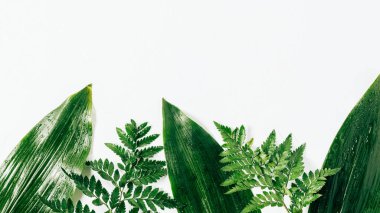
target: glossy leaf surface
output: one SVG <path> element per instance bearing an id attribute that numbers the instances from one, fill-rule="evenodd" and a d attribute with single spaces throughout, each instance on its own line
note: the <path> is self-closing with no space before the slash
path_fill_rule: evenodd
<path id="1" fill-rule="evenodd" d="M 341 171 L 334 176 L 328 178 L 326 185 L 320 192 L 323 196 L 310 205 L 309 212 L 327 213 L 338 212 L 380 212 L 380 139 L 379 135 L 380 131 L 380 78 L 378 78 L 367 91 L 348 116 L 336 136 L 331 146 L 323 166 L 325 168 L 341 168 Z"/>
<path id="2" fill-rule="evenodd" d="M 221 170 L 222 164 L 219 163 L 221 157 L 218 155 L 223 151 L 221 146 L 201 127 L 182 112 L 176 107 L 164 100 L 163 103 L 163 126 L 164 146 L 169 176 L 174 197 L 179 203 L 180 207 L 178 212 L 195 213 L 203 212 L 208 213 L 229 213 L 240 212 L 252 198 L 252 192 L 248 190 L 232 194 L 225 194 L 229 189 L 220 185 L 229 175 Z"/>
<path id="3" fill-rule="evenodd" d="M 92 140 L 92 96 L 91 86 L 87 86 L 82 90 L 71 96 L 34 126 L 24 138 L 19 143 L 5 161 L 0 168 L 0 212 L 49 212 L 39 198 L 39 195 L 56 199 L 67 197 L 72 195 L 74 189 L 73 183 L 63 174 L 61 167 L 71 171 L 81 172 L 89 153 Z"/>

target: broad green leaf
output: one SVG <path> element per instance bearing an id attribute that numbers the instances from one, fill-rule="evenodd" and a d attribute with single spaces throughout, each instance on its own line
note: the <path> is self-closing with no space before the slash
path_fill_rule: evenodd
<path id="1" fill-rule="evenodd" d="M 178 108 L 163 100 L 163 125 L 164 147 L 167 163 L 169 177 L 174 197 L 180 204 L 179 212 L 194 213 L 204 212 L 209 213 L 229 213 L 240 212 L 251 199 L 252 195 L 251 191 L 238 192 L 230 195 L 225 195 L 226 187 L 221 186 L 222 182 L 228 178 L 228 174 L 221 170 L 220 158 L 219 154 L 223 151 L 221 146 L 202 128 L 183 113 Z"/>
<path id="2" fill-rule="evenodd" d="M 47 207 L 40 201 L 39 196 L 60 199 L 71 196 L 74 190 L 74 185 L 64 174 L 61 168 L 79 173 L 82 171 L 86 159 L 89 153 L 92 140 L 92 93 L 91 84 L 77 93 L 72 95 L 57 108 L 45 117 L 31 129 L 27 135 L 22 139 L 5 161 L 0 168 L 0 212 L 48 212 Z"/>
<path id="3" fill-rule="evenodd" d="M 380 136 L 380 77 L 378 77 L 354 108 L 348 116 L 337 134 L 331 146 L 324 163 L 323 168 L 342 168 L 335 176 L 329 177 L 325 186 L 320 192 L 321 197 L 311 204 L 308 212 L 318 212 L 322 213 L 337 212 L 380 212 L 380 206 Z"/>

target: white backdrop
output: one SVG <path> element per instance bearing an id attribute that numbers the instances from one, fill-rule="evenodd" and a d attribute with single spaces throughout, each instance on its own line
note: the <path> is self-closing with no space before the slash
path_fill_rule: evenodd
<path id="1" fill-rule="evenodd" d="M 96 124 L 92 158 L 114 157 L 102 143 L 117 141 L 115 126 L 121 126 L 131 118 L 141 121 L 150 121 L 154 131 L 160 132 L 162 127 L 161 110 L 161 97 L 165 98 L 185 111 L 220 141 L 219 135 L 212 124 L 213 120 L 232 125 L 246 124 L 250 134 L 260 143 L 275 128 L 281 141 L 289 134 L 293 133 L 295 145 L 307 143 L 305 157 L 308 170 L 319 168 L 337 131 L 347 115 L 380 71 L 380 17 L 378 1 L 270 1 L 127 1 L 2 1 L 0 4 L 0 162 L 4 159 L 23 136 L 45 115 L 61 103 L 66 97 L 89 83 L 93 83 L 94 101 L 96 112 Z M 159 183 L 160 187 L 170 190 L 167 178 Z M 263 212 L 279 212 L 273 208 L 268 208 Z"/>

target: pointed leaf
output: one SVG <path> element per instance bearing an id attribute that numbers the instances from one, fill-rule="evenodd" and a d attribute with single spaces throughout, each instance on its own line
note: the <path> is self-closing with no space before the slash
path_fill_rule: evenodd
<path id="1" fill-rule="evenodd" d="M 326 213 L 335 212 L 378 212 L 380 208 L 380 171 L 379 167 L 380 145 L 380 139 L 379 134 L 380 126 L 380 75 L 350 113 L 339 130 L 331 146 L 324 163 L 323 168 L 342 168 L 336 175 L 327 178 L 326 184 L 319 193 L 321 197 L 311 204 L 309 212 L 322 212 Z"/>
<path id="2" fill-rule="evenodd" d="M 92 125 L 91 120 L 92 116 L 91 85 L 71 96 L 57 108 L 46 116 L 34 127 L 30 131 L 20 142 L 0 168 L 0 210 L 3 212 L 45 212 L 46 208 L 40 200 L 38 196 L 46 197 L 50 195 L 56 199 L 60 199 L 72 196 L 74 184 L 65 176 L 61 169 L 62 168 L 80 173 L 82 169 L 90 149 L 92 138 Z"/>
<path id="3" fill-rule="evenodd" d="M 252 197 L 252 193 L 249 191 L 238 192 L 230 195 L 224 195 L 225 188 L 220 185 L 229 176 L 221 171 L 221 167 L 219 154 L 223 151 L 221 147 L 207 132 L 178 109 L 178 108 L 163 100 L 163 106 L 164 146 L 169 176 L 174 197 L 183 207 L 178 211 L 183 212 L 216 212 L 221 213 L 240 212 Z"/>

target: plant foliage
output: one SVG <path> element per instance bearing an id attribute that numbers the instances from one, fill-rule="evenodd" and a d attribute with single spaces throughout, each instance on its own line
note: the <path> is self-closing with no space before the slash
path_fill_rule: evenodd
<path id="1" fill-rule="evenodd" d="M 241 212 L 250 212 L 272 206 L 284 207 L 289 212 L 295 213 L 302 212 L 302 208 L 307 206 L 321 196 L 318 192 L 324 185 L 327 177 L 333 175 L 340 170 L 327 168 L 307 173 L 304 172 L 303 154 L 305 149 L 305 144 L 304 144 L 292 151 L 292 138 L 290 134 L 282 144 L 276 146 L 276 133 L 273 131 L 262 145 L 256 149 L 252 149 L 253 139 L 246 141 L 246 132 L 244 126 L 233 129 L 215 122 L 215 124 L 225 142 L 222 146 L 226 149 L 219 155 L 223 158 L 219 161 L 226 165 L 222 167 L 222 171 L 231 172 L 229 178 L 224 181 L 221 185 L 232 187 L 225 193 L 229 194 L 250 189 L 257 188 L 261 188 L 261 193 L 255 195 Z M 286 205 L 284 199 L 287 195 L 291 201 L 290 207 Z"/>
<path id="2" fill-rule="evenodd" d="M 49 196 L 55 199 L 61 199 L 70 196 L 74 193 L 74 184 L 60 172 L 62 166 L 76 172 L 82 172 L 87 157 L 90 151 L 92 142 L 92 89 L 90 84 L 80 91 L 72 95 L 68 98 L 58 107 L 48 114 L 29 131 L 22 139 L 0 167 L 0 213 L 21 212 L 47 212 L 48 208 L 40 201 L 39 195 L 44 197 Z"/>
<path id="3" fill-rule="evenodd" d="M 222 166 L 219 162 L 219 154 L 224 150 L 213 137 L 204 129 L 190 118 L 177 107 L 168 102 L 163 99 L 163 134 L 165 154 L 168 166 L 168 173 L 174 198 L 181 204 L 178 208 L 178 212 L 185 213 L 233 213 L 240 212 L 252 198 L 252 194 L 251 190 L 241 191 L 230 196 L 225 194 L 225 188 L 219 184 L 228 177 L 228 173 L 221 170 Z"/>
<path id="4" fill-rule="evenodd" d="M 100 159 L 86 162 L 86 164 L 102 178 L 112 184 L 113 189 L 109 190 L 93 175 L 89 177 L 80 175 L 72 172 L 63 171 L 75 184 L 78 189 L 84 194 L 92 199 L 92 204 L 96 206 L 104 206 L 108 213 L 122 213 L 126 212 L 126 202 L 131 206 L 130 212 L 136 213 L 140 211 L 145 212 L 156 212 L 160 209 L 176 207 L 176 202 L 165 192 L 148 185 L 155 182 L 167 174 L 165 161 L 153 160 L 153 156 L 163 150 L 163 146 L 147 146 L 159 138 L 158 134 L 147 135 L 151 128 L 146 122 L 139 125 L 133 120 L 125 125 L 125 131 L 117 127 L 117 133 L 121 141 L 122 145 L 110 143 L 106 143 L 106 146 L 120 158 L 120 162 L 114 163 L 106 159 Z M 60 201 L 56 200 L 50 201 L 43 198 L 43 202 L 55 212 L 75 212 L 91 212 L 87 205 L 84 206 L 79 200 L 75 207 L 70 199 Z"/>
<path id="5" fill-rule="evenodd" d="M 309 209 L 309 213 L 325 213 L 348 212 L 357 212 L 376 213 L 380 211 L 380 171 L 379 167 L 380 145 L 380 139 L 379 135 L 380 125 L 380 75 L 369 88 L 347 117 L 336 135 L 330 147 L 322 168 L 331 168 L 338 167 L 343 169 L 338 174 L 328 179 L 325 186 L 321 190 L 322 197 L 310 205 Z"/>

